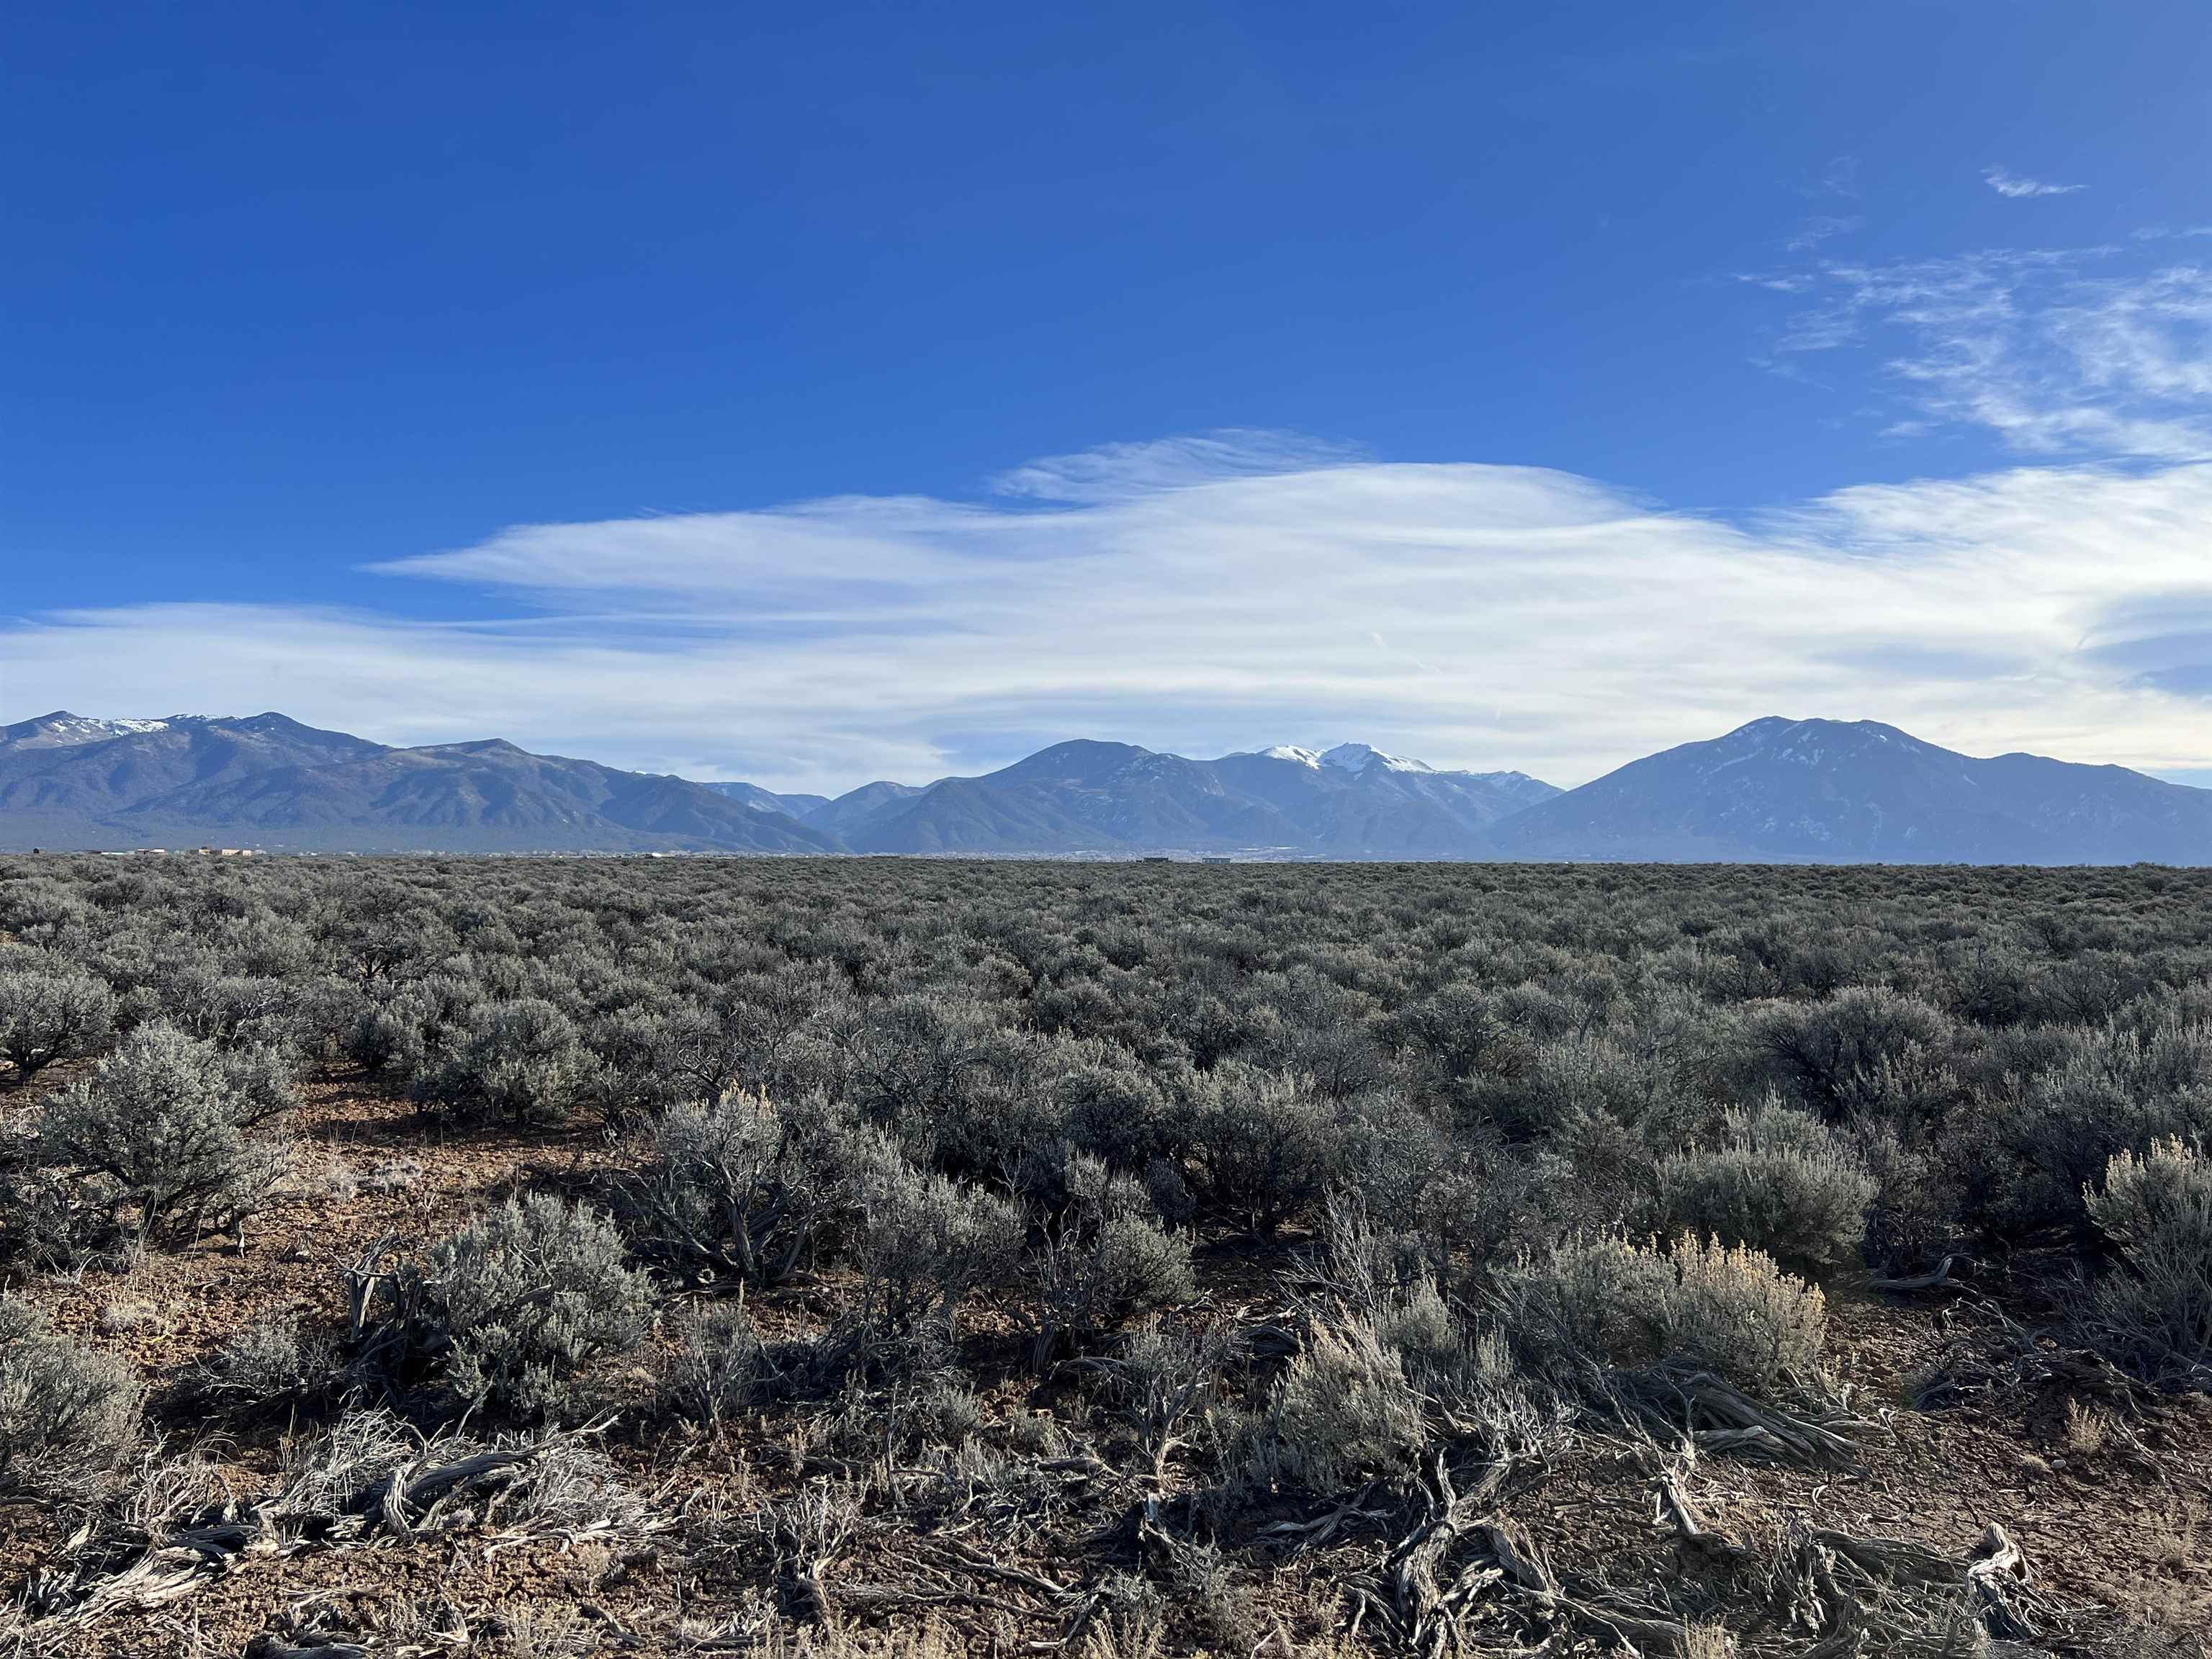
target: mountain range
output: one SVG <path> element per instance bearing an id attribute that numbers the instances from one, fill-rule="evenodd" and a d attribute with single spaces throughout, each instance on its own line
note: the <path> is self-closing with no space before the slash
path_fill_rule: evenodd
<path id="1" fill-rule="evenodd" d="M 682 779 L 628 772 L 580 760 L 533 755 L 499 740 L 398 749 L 305 726 L 275 713 L 232 719 L 191 716 L 106 721 L 60 713 L 0 728 L 0 847 L 105 848 L 214 842 L 298 851 L 649 851 L 692 848 L 774 853 L 842 851 L 835 836 Z"/>
<path id="2" fill-rule="evenodd" d="M 2112 766 L 2081 765 L 2021 754 L 1971 758 L 1875 722 L 1769 719 L 1641 759 L 1570 792 L 1518 772 L 1447 771 L 1352 742 L 1322 751 L 1290 744 L 1204 761 L 1107 741 L 1061 742 L 994 773 L 915 786 L 878 781 L 835 798 L 619 770 L 587 761 L 532 754 L 501 739 L 397 749 L 281 716 L 97 720 L 59 712 L 0 728 L 0 850 L 227 845 L 303 852 L 656 852 L 1092 856 L 1160 854 L 1277 859 L 2212 864 L 2212 794 Z"/>

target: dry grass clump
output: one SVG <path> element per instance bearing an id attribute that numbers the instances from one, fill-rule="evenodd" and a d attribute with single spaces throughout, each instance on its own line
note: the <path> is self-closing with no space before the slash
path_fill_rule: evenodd
<path id="1" fill-rule="evenodd" d="M 129 1455 L 138 1437 L 142 1393 L 134 1370 L 124 1362 L 55 1334 L 41 1315 L 17 1297 L 0 1296 L 0 1492 L 49 1500 L 88 1496 L 97 1491 Z"/>
<path id="2" fill-rule="evenodd" d="M 1401 1479 L 1416 1471 L 1431 1438 L 1421 1399 L 1407 1378 L 1401 1357 L 1366 1319 L 1357 1316 L 1316 1325 L 1283 1375 L 1267 1415 L 1255 1474 L 1321 1493 L 1334 1492 L 1357 1480 L 1373 1478 Z"/>
<path id="3" fill-rule="evenodd" d="M 1821 1290 L 1785 1273 L 1765 1252 L 1685 1236 L 1666 1251 L 1614 1237 L 1568 1241 L 1541 1255 L 1524 1257 L 1500 1277 L 1504 1317 L 1516 1342 L 1543 1373 L 1572 1382 L 1591 1364 L 1632 1370 L 1675 1359 L 1706 1368 L 1747 1391 L 1769 1396 L 1807 1392 L 1818 1387 L 1826 1340 L 1826 1306 Z"/>

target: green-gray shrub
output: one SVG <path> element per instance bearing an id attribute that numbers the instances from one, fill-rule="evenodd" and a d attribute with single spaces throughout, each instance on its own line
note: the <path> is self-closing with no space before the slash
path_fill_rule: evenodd
<path id="1" fill-rule="evenodd" d="M 1853 985 L 1815 1002 L 1781 1002 L 1770 1005 L 1753 1020 L 1753 1041 L 1780 1082 L 1810 1109 L 1830 1118 L 1863 1113 L 1893 1117 L 1922 1112 L 1942 1091 L 1942 1064 L 1954 1041 L 1952 1024 L 1942 1012 L 1919 999 L 1880 985 Z"/>
<path id="2" fill-rule="evenodd" d="M 1255 1235 L 1270 1237 L 1284 1224 L 1311 1212 L 1340 1165 L 1342 1133 L 1338 1108 L 1301 1078 L 1235 1065 L 1226 1065 L 1193 1081 L 1183 1126 L 1194 1173 L 1194 1187 L 1201 1207 L 1211 1208 Z"/>
<path id="3" fill-rule="evenodd" d="M 1659 1201 L 1669 1231 L 1752 1246 L 1800 1269 L 1832 1269 L 1857 1260 L 1865 1240 L 1867 1209 L 1876 1195 L 1876 1183 L 1846 1139 L 1811 1115 L 1770 1098 L 1757 1109 L 1728 1111 L 1721 1146 L 1712 1150 L 1682 1152 L 1661 1160 L 1657 1173 Z"/>
<path id="4" fill-rule="evenodd" d="M 0 973 L 0 1057 L 12 1066 L 12 1082 L 21 1085 L 52 1061 L 95 1053 L 109 1041 L 113 1024 L 116 1000 L 106 981 L 95 975 L 67 970 L 13 969 Z"/>
<path id="5" fill-rule="evenodd" d="M 2124 1152 L 2112 1158 L 2101 1188 L 2085 1195 L 2088 1210 L 2096 1224 L 2118 1246 L 2124 1265 L 2097 1281 L 2086 1313 L 2094 1340 L 2114 1357 L 2153 1381 L 2212 1388 L 2212 1161 L 2198 1148 L 2171 1139 L 2156 1143 L 2142 1158 Z"/>
<path id="6" fill-rule="evenodd" d="M 711 1103 L 679 1103 L 663 1113 L 647 1129 L 641 1164 L 617 1182 L 619 1213 L 641 1254 L 692 1273 L 726 1274 L 756 1285 L 778 1283 L 798 1266 L 827 1223 L 850 1209 L 854 1194 L 848 1164 L 855 1133 L 848 1121 L 823 1104 L 784 1108 L 758 1095 L 731 1091 Z"/>
<path id="7" fill-rule="evenodd" d="M 1408 1379 L 1426 1392 L 1437 1393 L 1455 1386 L 1471 1370 L 1472 1355 L 1463 1331 L 1431 1279 L 1423 1277 L 1403 1295 L 1389 1301 L 1375 1321 L 1376 1334 L 1382 1345 L 1398 1354 Z"/>
<path id="8" fill-rule="evenodd" d="M 2049 1224 L 2080 1225 L 2087 1218 L 2081 1197 L 2121 1152 L 2142 1153 L 2158 1139 L 2212 1139 L 2212 1021 L 2167 1009 L 2151 1019 L 2066 1032 L 2059 1058 L 2029 1076 L 2017 1095 L 1988 1115 L 1984 1127 L 1998 1154 L 1984 1183 L 1980 1207 L 1990 1229 L 2008 1235 Z"/>
<path id="9" fill-rule="evenodd" d="M 824 1328 L 769 1341 L 761 1336 L 744 1304 L 716 1304 L 687 1327 L 683 1349 L 672 1365 L 662 1392 L 665 1405 L 678 1414 L 708 1428 L 720 1428 L 746 1411 L 794 1400 L 819 1398 L 833 1393 L 882 1354 L 870 1343 L 868 1332 L 850 1318 L 838 1319 Z"/>
<path id="10" fill-rule="evenodd" d="M 94 1351 L 53 1332 L 41 1314 L 18 1297 L 0 1295 L 0 1492 L 52 1500 L 66 1495 L 87 1495 L 112 1474 L 137 1443 L 142 1392 L 131 1368 L 117 1358 Z"/>
<path id="11" fill-rule="evenodd" d="M 134 1030 L 89 1077 L 78 1079 L 48 1101 L 38 1128 L 37 1162 L 68 1193 L 79 1236 L 94 1243 L 115 1229 L 158 1243 L 185 1243 L 204 1227 L 233 1225 L 258 1207 L 289 1165 L 287 1145 L 264 1125 L 292 1100 L 283 1068 L 250 1051 L 224 1053 L 163 1023 Z"/>
<path id="12" fill-rule="evenodd" d="M 444 1376 L 461 1395 L 524 1416 L 556 1415 L 568 1401 L 571 1379 L 594 1358 L 635 1349 L 649 1327 L 654 1302 L 647 1279 L 626 1262 L 621 1235 L 605 1214 L 551 1194 L 534 1194 L 491 1209 L 437 1247 L 429 1258 L 424 1285 L 424 1309 L 444 1346 Z"/>
<path id="13" fill-rule="evenodd" d="M 1036 1359 L 1041 1366 L 1071 1348 L 1082 1348 L 1137 1317 L 1188 1301 L 1196 1293 L 1188 1239 L 1162 1231 L 1146 1188 L 1085 1154 L 1075 1154 L 1066 1168 L 1066 1202 L 1029 1261 L 1029 1274 L 1041 1308 Z"/>
<path id="14" fill-rule="evenodd" d="M 1286 1483 L 1325 1494 L 1363 1479 L 1403 1479 L 1417 1471 L 1431 1438 L 1419 1396 L 1407 1376 L 1401 1353 L 1389 1344 L 1371 1321 L 1357 1315 L 1316 1323 L 1277 1385 L 1251 1476 L 1267 1485 Z"/>
<path id="15" fill-rule="evenodd" d="M 1762 1251 L 1682 1237 L 1667 1252 L 1608 1236 L 1566 1241 L 1543 1253 L 1526 1255 L 1499 1277 L 1504 1325 L 1516 1348 L 1536 1370 L 1567 1384 L 1588 1384 L 1607 1369 L 1637 1370 L 1673 1359 L 1707 1368 L 1747 1391 L 1765 1395 L 1818 1391 L 1826 1334 L 1826 1302 L 1820 1290 L 1786 1273 Z"/>
<path id="16" fill-rule="evenodd" d="M 851 1241 L 852 1255 L 862 1275 L 866 1318 L 885 1333 L 915 1332 L 932 1324 L 949 1336 L 958 1303 L 975 1288 L 1007 1282 L 1018 1261 L 1024 1231 L 1018 1209 L 1006 1199 L 911 1164 L 892 1141 L 877 1136 L 857 1143 L 855 1169 L 857 1212 Z"/>
<path id="17" fill-rule="evenodd" d="M 416 1077 L 410 1090 L 423 1103 L 501 1116 L 517 1123 L 561 1124 L 597 1093 L 600 1064 L 584 1045 L 574 1022 L 557 1006 L 543 997 L 517 996 L 487 1002 L 471 1009 L 467 1030 L 453 1045 L 441 1064 Z"/>
<path id="18" fill-rule="evenodd" d="M 1669 1258 L 1677 1279 L 1667 1304 L 1665 1327 L 1672 1353 L 1708 1367 L 1749 1391 L 1769 1394 L 1819 1392 L 1827 1322 L 1825 1297 L 1819 1288 L 1782 1271 L 1771 1255 L 1756 1249 L 1683 1237 L 1675 1242 Z"/>

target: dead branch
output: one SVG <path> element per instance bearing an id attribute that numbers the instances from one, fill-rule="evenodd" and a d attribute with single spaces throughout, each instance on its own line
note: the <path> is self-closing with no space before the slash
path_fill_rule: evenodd
<path id="1" fill-rule="evenodd" d="M 1776 1563 L 1770 1574 L 1770 1598 L 1785 1625 L 1815 1638 L 1807 1650 L 1809 1659 L 1845 1659 L 1863 1650 L 1869 1638 L 1869 1611 L 1857 1596 L 1838 1582 L 1836 1553 L 1801 1520 L 1792 1522 L 1783 1539 Z"/>
<path id="2" fill-rule="evenodd" d="M 348 1547 L 380 1534 L 404 1538 L 429 1528 L 465 1498 L 491 1498 L 530 1480 L 559 1474 L 595 1425 L 581 1431 L 546 1437 L 527 1446 L 458 1449 L 459 1455 L 436 1461 L 407 1457 L 326 1505 L 301 1506 L 312 1486 L 301 1478 L 250 1505 L 225 1504 L 116 1558 L 115 1547 L 84 1528 L 64 1547 L 64 1565 L 37 1568 L 27 1577 L 20 1601 L 31 1619 L 50 1626 L 82 1626 L 121 1612 L 146 1612 L 186 1599 L 254 1555 L 294 1555 L 308 1550 Z M 579 1511 L 557 1494 L 545 1500 L 543 1513 L 502 1536 L 647 1536 L 671 1523 L 585 1492 L 589 1510 Z"/>
<path id="3" fill-rule="evenodd" d="M 1871 1579 L 1899 1584 L 1955 1583 L 1959 1570 L 1956 1563 L 1914 1541 L 1877 1536 L 1860 1537 L 1830 1529 L 1814 1528 L 1810 1534 L 1818 1543 Z"/>
<path id="4" fill-rule="evenodd" d="M 1672 1528 L 1680 1547 L 1686 1552 L 1733 1565 L 1742 1560 L 1747 1552 L 1739 1539 L 1714 1527 L 1689 1494 L 1686 1485 L 1695 1462 L 1695 1448 L 1685 1443 L 1674 1466 L 1661 1470 L 1654 1478 L 1656 1524 Z"/>
<path id="5" fill-rule="evenodd" d="M 1818 1638 L 1811 1651 L 1833 1656 L 1856 1652 L 1876 1636 L 1893 1641 L 1900 1632 L 1930 1627 L 1963 1607 L 1988 1637 L 2026 1641 L 2037 1636 L 2037 1618 L 2056 1613 L 2055 1606 L 2033 1589 L 2026 1558 L 2002 1526 L 1991 1522 L 1964 1563 L 1907 1539 L 1860 1536 L 1810 1527 L 1802 1520 L 1793 1522 L 1770 1577 L 1770 1601 L 1784 1624 Z"/>
<path id="6" fill-rule="evenodd" d="M 1932 1273 L 1897 1277 L 1875 1277 L 1867 1281 L 1869 1289 L 1893 1293 L 1911 1293 L 1936 1289 L 1959 1288 L 1958 1282 L 1951 1277 L 1954 1265 L 1972 1266 L 1971 1258 L 1948 1254 Z"/>
<path id="7" fill-rule="evenodd" d="M 1370 1483 L 1357 1493 L 1343 1499 L 1324 1515 L 1301 1521 L 1279 1521 L 1260 1528 L 1256 1535 L 1263 1538 L 1289 1540 L 1294 1550 L 1316 1547 L 1325 1543 L 1346 1522 L 1372 1522 L 1388 1520 L 1393 1512 L 1389 1508 L 1363 1508 L 1376 1493 L 1375 1483 Z"/>
<path id="8" fill-rule="evenodd" d="M 1698 1451 L 1760 1456 L 1777 1462 L 1818 1467 L 1856 1468 L 1859 1462 L 1856 1437 L 1875 1431 L 1876 1426 L 1838 1411 L 1798 1411 L 1756 1401 L 1713 1372 L 1675 1365 L 1666 1365 L 1620 1376 L 1619 1385 L 1628 1408 L 1674 1439 L 1686 1437 Z"/>
<path id="9" fill-rule="evenodd" d="M 1990 1393 L 2013 1397 L 2080 1396 L 2096 1400 L 2124 1417 L 2136 1416 L 2144 1389 L 2102 1355 L 2087 1348 L 2063 1346 L 2047 1333 L 2026 1327 L 1985 1297 L 1975 1296 L 1970 1304 L 1990 1320 L 1990 1326 L 1955 1338 L 1914 1403 L 1923 1410 L 1972 1394 Z"/>
<path id="10" fill-rule="evenodd" d="M 1482 1519 L 1507 1483 L 1513 1468 L 1510 1459 L 1485 1464 L 1474 1486 L 1464 1495 L 1456 1490 L 1448 1465 L 1439 1452 L 1426 1485 L 1426 1513 L 1389 1553 L 1377 1582 L 1356 1587 L 1410 1650 L 1423 1659 L 1437 1659 L 1449 1647 L 1461 1645 L 1463 1615 L 1492 1587 L 1505 1583 L 1546 1601 L 1557 1595 L 1557 1586 L 1521 1529 L 1502 1517 Z M 1446 1580 L 1447 1560 L 1463 1540 L 1477 1547 L 1469 1559 Z"/>
<path id="11" fill-rule="evenodd" d="M 2000 1524 L 1991 1522 L 1972 1553 L 1965 1573 L 1972 1609 L 1990 1636 L 2012 1641 L 2032 1639 L 2039 1632 L 2027 1615 L 2030 1576 L 2025 1555 Z"/>

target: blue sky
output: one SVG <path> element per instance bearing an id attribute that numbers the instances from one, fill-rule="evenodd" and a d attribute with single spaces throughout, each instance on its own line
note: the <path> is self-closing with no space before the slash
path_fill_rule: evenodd
<path id="1" fill-rule="evenodd" d="M 2183 774 L 2212 764 L 2212 25 L 2201 6 L 1959 3 L 1948 4 L 1428 6 L 46 8 L 12 21 L 0 64 L 0 131 L 10 185 L 0 282 L 0 714 L 284 710 L 398 742 L 496 733 L 617 763 L 817 787 L 988 766 L 1068 734 L 1203 750 L 1358 735 L 1444 763 L 1522 767 L 1564 781 L 1767 712 L 1882 717 L 1970 750 L 2022 747 Z"/>

